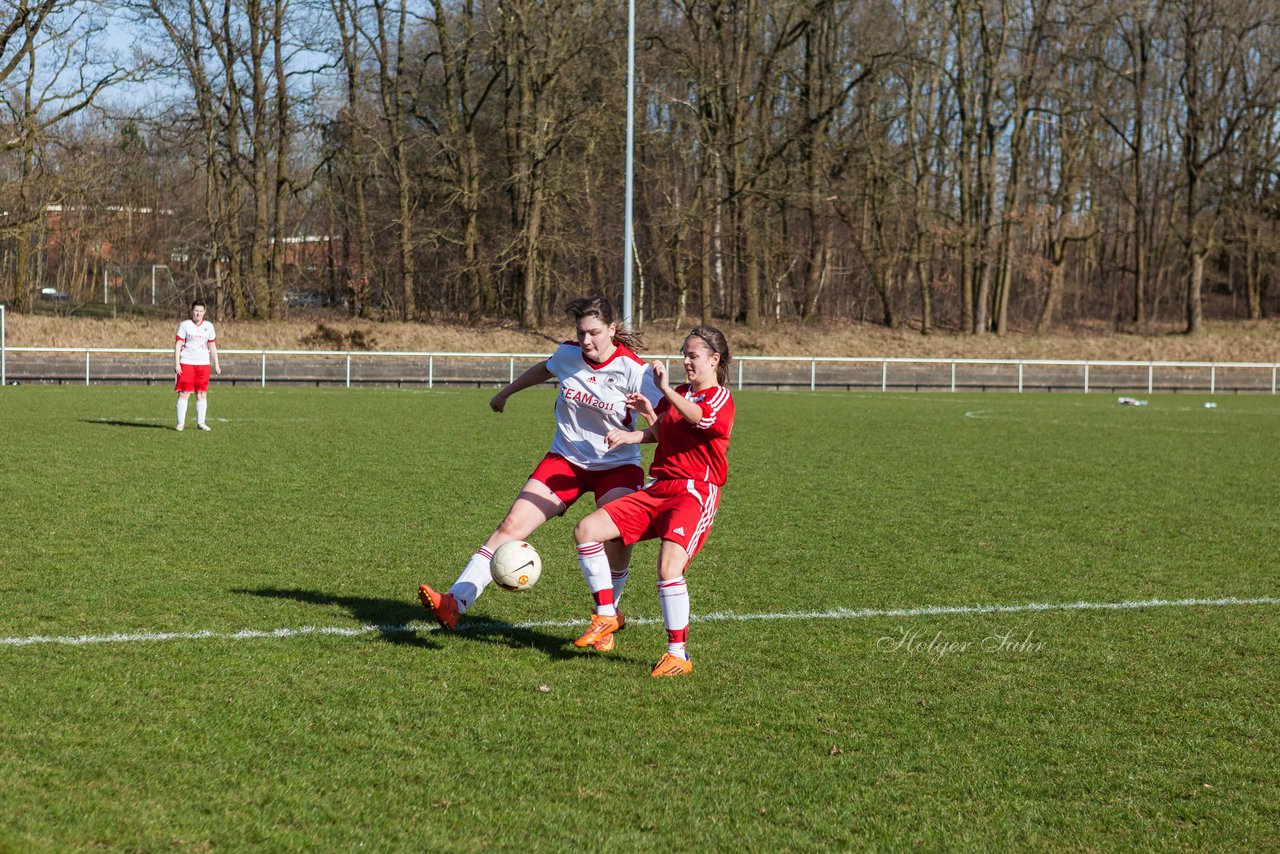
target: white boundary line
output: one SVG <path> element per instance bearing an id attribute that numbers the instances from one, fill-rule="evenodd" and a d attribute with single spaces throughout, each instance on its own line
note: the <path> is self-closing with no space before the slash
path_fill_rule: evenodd
<path id="1" fill-rule="evenodd" d="M 1036 603 L 1005 605 L 932 606 L 896 609 L 836 609 L 821 611 L 782 613 L 740 614 L 729 611 L 690 616 L 692 622 L 733 622 L 865 618 L 1066 611 L 1101 611 L 1161 608 L 1214 607 L 1280 605 L 1280 598 L 1270 597 L 1243 598 L 1226 597 L 1213 599 L 1144 600 L 1107 603 L 1084 602 L 1064 603 Z M 190 640 L 237 640 L 302 637 L 315 635 L 352 637 L 375 633 L 394 634 L 439 631 L 433 624 L 415 622 L 401 625 L 366 625 L 358 627 L 321 627 L 307 626 L 266 630 L 246 629 L 230 633 L 213 631 L 126 633 L 104 635 L 0 637 L 0 647 L 16 647 L 48 644 L 78 646 L 98 644 Z M 565 628 L 586 625 L 585 619 L 518 623 L 488 622 L 463 623 L 456 631 L 463 633 L 496 629 L 521 630 L 540 628 Z M 628 617 L 628 624 L 640 625 L 662 623 L 660 618 Z"/>

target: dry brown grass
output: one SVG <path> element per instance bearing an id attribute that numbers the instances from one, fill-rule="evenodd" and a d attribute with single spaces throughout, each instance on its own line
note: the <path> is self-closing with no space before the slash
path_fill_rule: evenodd
<path id="1" fill-rule="evenodd" d="M 1144 336 L 1112 332 L 1102 328 L 1084 328 L 1041 337 L 1019 334 L 1003 336 L 965 336 L 947 332 L 924 336 L 913 330 L 891 330 L 867 324 L 771 325 L 756 330 L 724 323 L 733 351 L 740 355 L 880 356 L 926 358 L 1044 358 L 1197 361 L 1274 361 L 1280 358 L 1280 322 L 1266 321 L 1251 323 L 1213 324 L 1201 335 L 1187 336 L 1170 329 Z M 330 315 L 321 322 L 343 337 L 359 332 L 374 350 L 541 353 L 573 334 L 567 322 L 536 331 L 522 330 L 510 324 L 482 323 L 472 325 L 357 321 Z M 160 348 L 170 346 L 179 318 L 168 321 L 130 318 L 90 319 L 8 314 L 7 343 L 11 346 L 38 346 Z M 219 321 L 219 344 L 225 349 L 329 349 L 315 343 L 318 320 L 283 320 L 279 321 Z M 648 352 L 676 353 L 687 324 L 678 332 L 669 320 L 650 324 L 644 331 Z"/>

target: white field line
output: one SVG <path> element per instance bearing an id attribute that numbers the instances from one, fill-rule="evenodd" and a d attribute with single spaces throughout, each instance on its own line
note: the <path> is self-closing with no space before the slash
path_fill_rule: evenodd
<path id="1" fill-rule="evenodd" d="M 1225 597 L 1213 599 L 1144 600 L 1103 603 L 1091 602 L 934 606 L 894 609 L 837 609 L 803 612 L 743 614 L 726 611 L 691 616 L 691 621 L 700 623 L 801 620 L 844 620 L 889 617 L 913 617 L 947 615 L 1068 611 L 1104 611 L 1167 608 L 1254 606 L 1280 605 L 1280 598 L 1268 597 L 1246 598 Z M 120 633 L 104 635 L 0 637 L 0 647 L 15 647 L 48 644 L 79 646 L 98 644 L 195 640 L 238 640 L 303 637 L 316 635 L 352 637 L 375 633 L 394 634 L 440 631 L 434 624 L 413 622 L 401 625 L 367 625 L 356 627 L 323 627 L 307 626 L 266 630 L 246 629 L 234 632 L 217 631 Z M 571 620 L 526 622 L 513 624 L 489 621 L 464 623 L 455 630 L 461 633 L 500 630 L 526 630 L 540 628 L 567 628 L 585 625 L 587 620 Z M 628 624 L 641 625 L 661 623 L 660 617 L 627 617 Z"/>

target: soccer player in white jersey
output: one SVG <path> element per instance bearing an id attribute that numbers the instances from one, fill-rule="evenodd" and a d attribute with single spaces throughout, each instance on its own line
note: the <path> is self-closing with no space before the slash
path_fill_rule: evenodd
<path id="1" fill-rule="evenodd" d="M 654 362 L 654 377 L 664 396 L 656 410 L 647 399 L 632 397 L 628 403 L 650 423 L 643 431 L 617 430 L 605 437 L 612 448 L 647 442 L 658 442 L 649 473 L 652 481 L 641 489 L 585 516 L 575 528 L 579 563 L 592 591 L 608 583 L 608 569 L 601 559 L 601 542 L 619 538 L 628 545 L 655 537 L 661 540 L 658 562 L 658 598 L 668 637 L 668 649 L 650 673 L 655 677 L 689 675 L 693 667 L 686 648 L 690 609 L 685 570 L 707 540 L 719 505 L 720 492 L 727 479 L 727 454 L 736 406 L 727 387 L 730 352 L 723 332 L 711 326 L 694 327 L 683 343 L 682 353 L 687 382 L 672 388 L 665 365 Z M 597 604 L 588 629 L 574 644 L 599 648 L 621 625 L 614 608 Z"/>
<path id="2" fill-rule="evenodd" d="M 638 489 L 644 480 L 639 447 L 609 445 L 605 438 L 611 431 L 634 428 L 634 412 L 628 408 L 628 397 L 638 394 L 655 404 L 663 397 L 655 384 L 652 369 L 636 355 L 637 336 L 618 330 L 611 302 L 599 296 L 576 300 L 566 309 L 576 323 L 576 341 L 563 342 L 549 358 L 533 366 L 491 398 L 490 408 L 501 413 L 509 396 L 554 378 L 557 382 L 556 428 L 550 451 L 537 465 L 499 526 L 473 555 L 449 591 L 442 594 L 423 583 L 419 588 L 419 598 L 445 630 L 455 628 L 460 614 L 471 608 L 491 580 L 490 563 L 494 551 L 505 542 L 526 539 L 547 520 L 563 514 L 584 492 L 593 492 L 598 507 Z M 617 541 L 603 545 L 608 554 L 610 585 L 594 593 L 598 601 L 616 605 L 627 579 L 630 548 Z M 595 648 L 606 651 L 615 645 L 611 635 Z"/>
<path id="3" fill-rule="evenodd" d="M 189 399 L 192 392 L 196 393 L 197 428 L 201 430 L 210 430 L 207 424 L 207 392 L 211 370 L 220 376 L 221 371 L 216 344 L 216 333 L 212 322 L 205 319 L 206 308 L 202 301 L 196 299 L 191 306 L 191 317 L 180 324 L 175 337 L 175 365 L 177 400 L 177 431 L 184 430 Z"/>

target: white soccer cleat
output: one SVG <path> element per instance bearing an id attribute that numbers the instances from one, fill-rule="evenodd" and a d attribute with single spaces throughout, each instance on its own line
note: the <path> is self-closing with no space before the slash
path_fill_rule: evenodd
<path id="1" fill-rule="evenodd" d="M 184 424 L 180 423 L 176 425 L 175 430 L 178 432 L 182 432 L 184 429 Z"/>
<path id="2" fill-rule="evenodd" d="M 197 426 L 199 430 L 209 431 L 212 429 L 205 423 L 198 423 Z"/>

